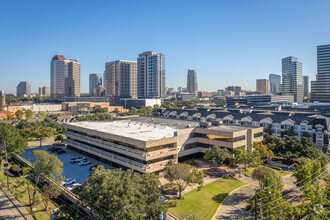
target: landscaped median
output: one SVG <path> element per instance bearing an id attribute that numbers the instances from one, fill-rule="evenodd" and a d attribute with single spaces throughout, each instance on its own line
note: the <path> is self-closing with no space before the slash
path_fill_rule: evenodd
<path id="1" fill-rule="evenodd" d="M 237 180 L 230 178 L 224 178 L 211 183 L 204 186 L 199 190 L 194 190 L 187 193 L 183 195 L 184 199 L 182 200 L 172 200 L 168 201 L 169 207 L 168 211 L 180 219 L 183 219 L 193 214 L 195 220 L 199 219 L 204 220 L 211 219 L 214 214 L 219 206 L 230 192 L 234 190 L 239 187 L 246 185 L 246 183 L 241 182 Z"/>

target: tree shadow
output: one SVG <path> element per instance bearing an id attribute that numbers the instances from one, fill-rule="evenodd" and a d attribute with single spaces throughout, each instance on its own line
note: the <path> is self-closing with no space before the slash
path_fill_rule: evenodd
<path id="1" fill-rule="evenodd" d="M 221 203 L 225 198 L 228 194 L 229 193 L 220 193 L 222 194 L 218 194 L 212 197 L 212 200 L 218 203 Z"/>

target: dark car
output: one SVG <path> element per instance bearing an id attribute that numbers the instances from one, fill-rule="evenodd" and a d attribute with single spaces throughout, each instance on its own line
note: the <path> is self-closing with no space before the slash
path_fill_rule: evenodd
<path id="1" fill-rule="evenodd" d="M 49 146 L 47 150 L 50 151 L 54 148 L 54 146 L 50 146 L 50 148 Z"/>
<path id="2" fill-rule="evenodd" d="M 67 152 L 64 150 L 59 150 L 58 149 L 57 154 L 63 154 Z"/>
<path id="3" fill-rule="evenodd" d="M 55 147 L 50 151 L 55 152 L 56 152 L 63 149 L 61 148 Z"/>

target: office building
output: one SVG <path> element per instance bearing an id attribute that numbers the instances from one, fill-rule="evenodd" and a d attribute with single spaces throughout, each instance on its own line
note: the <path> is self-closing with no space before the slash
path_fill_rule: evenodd
<path id="1" fill-rule="evenodd" d="M 31 87 L 29 83 L 25 81 L 21 82 L 20 82 L 17 87 L 16 90 L 16 95 L 19 96 L 30 96 L 31 94 Z"/>
<path id="2" fill-rule="evenodd" d="M 312 81 L 311 84 L 311 100 L 313 101 L 326 102 L 330 102 L 330 44 L 326 45 L 323 45 L 317 46 L 317 68 L 316 81 Z"/>
<path id="3" fill-rule="evenodd" d="M 51 75 L 50 79 L 51 87 L 50 85 L 51 95 L 51 100 L 59 100 L 66 96 L 71 96 L 80 97 L 80 65 L 78 61 L 72 59 L 68 60 L 62 55 L 55 55 L 51 61 Z"/>
<path id="4" fill-rule="evenodd" d="M 269 79 L 270 89 L 270 93 L 274 95 L 276 95 L 281 92 L 281 76 L 276 74 L 269 74 Z"/>
<path id="5" fill-rule="evenodd" d="M 244 96 L 226 96 L 226 103 L 228 106 L 235 105 L 245 105 L 250 106 L 267 104 L 272 103 L 289 103 L 294 102 L 294 96 L 292 95 L 246 95 Z"/>
<path id="6" fill-rule="evenodd" d="M 0 90 L 0 107 L 6 105 L 5 96 L 4 90 Z"/>
<path id="7" fill-rule="evenodd" d="M 48 86 L 42 86 L 44 87 L 39 87 L 38 91 L 39 89 L 39 96 L 50 96 L 50 87 Z"/>
<path id="8" fill-rule="evenodd" d="M 224 90 L 229 91 L 235 92 L 234 93 L 234 95 L 240 95 L 241 93 L 241 86 L 229 86 Z"/>
<path id="9" fill-rule="evenodd" d="M 197 77 L 197 72 L 196 70 L 192 70 L 188 69 L 187 80 L 187 91 L 190 93 L 197 94 L 198 90 Z"/>
<path id="10" fill-rule="evenodd" d="M 179 86 L 181 87 L 177 87 L 177 91 L 180 93 L 183 93 L 187 92 L 187 87 Z"/>
<path id="11" fill-rule="evenodd" d="M 98 85 L 96 88 L 96 95 L 97 97 L 101 97 L 105 96 L 105 87 L 102 85 Z"/>
<path id="12" fill-rule="evenodd" d="M 303 98 L 303 93 L 302 72 L 302 63 L 297 61 L 299 60 L 298 59 L 290 56 L 282 59 L 282 93 L 286 95 L 294 95 L 295 102 L 302 102 Z"/>
<path id="13" fill-rule="evenodd" d="M 240 126 L 266 128 L 270 127 L 272 131 L 272 136 L 279 137 L 286 137 L 288 134 L 288 130 L 293 129 L 295 136 L 299 139 L 305 135 L 308 134 L 319 149 L 326 153 L 328 152 L 329 148 L 330 122 L 327 117 L 316 115 L 315 112 L 302 112 L 280 111 L 260 110 L 250 109 L 252 108 L 244 109 L 230 108 L 222 108 L 210 109 L 206 108 L 194 109 L 158 109 L 157 116 L 164 118 L 179 119 L 178 124 L 185 120 L 189 123 L 196 121 L 207 121 L 213 124 L 223 124 L 223 126 L 229 125 Z M 265 130 L 264 132 L 265 136 L 267 134 Z"/>
<path id="14" fill-rule="evenodd" d="M 138 98 L 161 98 L 165 97 L 165 54 L 157 53 L 150 51 L 141 53 L 137 59 L 138 67 Z"/>
<path id="15" fill-rule="evenodd" d="M 260 94 L 269 94 L 270 92 L 269 84 L 269 80 L 267 79 L 257 79 L 256 82 L 256 91 Z"/>
<path id="16" fill-rule="evenodd" d="M 303 94 L 305 94 L 302 96 L 307 97 L 309 96 L 309 77 L 307 76 L 303 76 L 303 92 L 304 90 Z"/>
<path id="17" fill-rule="evenodd" d="M 104 80 L 105 92 L 107 96 L 123 97 L 132 98 L 137 98 L 137 87 L 138 89 L 137 80 L 137 61 L 132 61 L 118 60 L 114 61 L 105 63 L 105 78 Z"/>
<path id="18" fill-rule="evenodd" d="M 100 74 L 90 74 L 89 77 L 89 95 L 91 96 L 95 96 L 96 94 L 96 90 L 97 86 L 102 85 L 102 75 Z"/>
<path id="19" fill-rule="evenodd" d="M 206 122 L 186 121 L 183 120 L 179 121 L 162 118 L 139 116 L 141 117 L 132 117 L 110 122 L 88 122 L 66 123 L 62 125 L 67 129 L 64 133 L 67 138 L 64 142 L 68 145 L 68 148 L 95 158 L 116 167 L 127 169 L 132 169 L 141 173 L 158 173 L 164 170 L 167 163 L 171 162 L 175 163 L 186 159 L 199 157 L 203 155 L 207 149 L 215 145 L 226 148 L 232 153 L 237 147 L 251 148 L 254 141 L 263 141 L 263 128 L 248 127 L 228 125 L 221 125 L 217 123 Z M 228 159 L 228 163 L 232 163 L 233 155 L 231 154 Z"/>

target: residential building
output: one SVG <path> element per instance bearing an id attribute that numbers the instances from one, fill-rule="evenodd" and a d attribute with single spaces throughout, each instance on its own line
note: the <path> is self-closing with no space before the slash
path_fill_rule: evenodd
<path id="1" fill-rule="evenodd" d="M 84 106 L 85 109 L 88 110 L 94 109 L 97 105 L 97 108 L 103 108 L 111 106 L 109 102 L 62 102 L 61 105 L 61 110 L 64 111 L 74 111 L 79 110 L 79 105 Z"/>
<path id="2" fill-rule="evenodd" d="M 105 92 L 107 96 L 125 97 L 130 98 L 137 98 L 137 87 L 138 89 L 137 80 L 137 62 L 133 61 L 117 60 L 118 61 L 107 62 L 105 65 L 105 78 L 104 80 Z"/>
<path id="3" fill-rule="evenodd" d="M 267 79 L 257 79 L 256 82 L 256 91 L 261 94 L 269 94 L 270 92 L 269 84 L 269 80 Z"/>
<path id="4" fill-rule="evenodd" d="M 190 93 L 197 94 L 198 90 L 197 76 L 197 72 L 196 70 L 192 70 L 188 69 L 187 80 L 187 91 Z"/>
<path id="5" fill-rule="evenodd" d="M 213 96 L 213 93 L 212 92 L 200 91 L 198 93 L 198 98 L 209 98 Z"/>
<path id="6" fill-rule="evenodd" d="M 302 96 L 307 97 L 309 96 L 309 77 L 307 76 L 303 76 L 303 92 L 304 90 L 303 94 L 305 94 Z"/>
<path id="7" fill-rule="evenodd" d="M 66 123 L 62 125 L 67 129 L 64 133 L 67 138 L 64 142 L 68 145 L 68 148 L 97 159 L 116 167 L 127 169 L 132 169 L 141 173 L 158 173 L 164 170 L 167 163 L 171 162 L 175 163 L 186 159 L 199 157 L 203 155 L 207 149 L 215 145 L 226 148 L 232 153 L 237 147 L 251 148 L 254 141 L 263 141 L 263 128 L 246 127 L 242 126 L 224 125 L 208 122 L 179 121 L 162 118 L 137 116 L 139 117 L 127 117 L 120 120 L 108 122 L 88 122 Z M 227 160 L 232 164 L 233 155 L 231 154 Z"/>
<path id="8" fill-rule="evenodd" d="M 314 113 L 316 112 L 299 112 L 283 111 L 255 110 L 250 108 L 245 110 L 234 108 L 228 108 L 204 109 L 201 108 L 197 109 L 159 109 L 157 114 L 159 117 L 186 120 L 191 123 L 194 121 L 207 121 L 212 122 L 212 124 L 222 123 L 224 125 L 246 126 L 266 128 L 270 127 L 272 130 L 272 136 L 279 137 L 286 137 L 289 129 L 293 129 L 295 135 L 298 139 L 308 134 L 317 147 L 325 153 L 327 153 L 329 149 L 330 120 L 326 117 Z M 263 135 L 268 135 L 265 131 Z"/>
<path id="9" fill-rule="evenodd" d="M 276 95 L 281 92 L 281 76 L 276 74 L 269 74 L 269 79 L 270 89 L 270 93 L 274 95 Z"/>
<path id="10" fill-rule="evenodd" d="M 50 87 L 48 86 L 42 86 L 44 87 L 39 87 L 38 91 L 39 89 L 39 96 L 50 96 Z"/>
<path id="11" fill-rule="evenodd" d="M 89 77 L 89 95 L 92 96 L 96 96 L 96 90 L 97 86 L 102 85 L 102 75 L 100 74 L 90 74 Z"/>
<path id="12" fill-rule="evenodd" d="M 80 97 L 80 63 L 76 60 L 68 60 L 62 55 L 55 55 L 51 61 L 50 88 L 51 92 L 51 100 L 59 100 L 66 96 L 73 96 Z"/>
<path id="13" fill-rule="evenodd" d="M 165 55 L 161 53 L 157 53 L 150 51 L 141 53 L 137 59 L 138 67 L 138 98 L 161 98 L 165 97 Z"/>
<path id="14" fill-rule="evenodd" d="M 330 44 L 326 45 L 323 45 L 317 46 L 317 68 L 316 81 L 312 81 L 311 84 L 311 100 L 313 101 L 326 102 L 330 102 L 330 49 Z"/>
<path id="15" fill-rule="evenodd" d="M 295 102 L 302 102 L 303 98 L 303 93 L 302 72 L 302 63 L 297 61 L 299 60 L 295 57 L 291 57 L 291 56 L 282 59 L 282 93 L 286 95 L 294 95 L 294 98 Z"/>
<path id="16" fill-rule="evenodd" d="M 29 83 L 25 81 L 21 82 L 20 82 L 17 87 L 16 90 L 16 95 L 19 96 L 30 96 L 31 94 L 31 87 Z"/>

